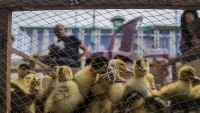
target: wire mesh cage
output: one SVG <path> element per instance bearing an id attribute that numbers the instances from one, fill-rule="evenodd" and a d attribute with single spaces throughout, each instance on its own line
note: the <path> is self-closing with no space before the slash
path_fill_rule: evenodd
<path id="1" fill-rule="evenodd" d="M 1 69 L 2 75 L 0 80 L 1 86 L 0 99 L 2 104 L 0 108 L 2 112 L 43 113 L 51 112 L 60 113 L 116 113 L 121 112 L 125 113 L 174 112 L 199 112 L 199 62 L 199 22 L 198 15 L 199 1 L 187 0 L 173 0 L 175 1 L 163 0 L 159 1 L 153 0 L 149 1 L 145 0 L 132 1 L 128 0 L 117 1 L 111 0 L 92 0 L 88 1 L 84 0 L 49 0 L 41 1 L 37 0 L 33 1 L 8 1 L 0 1 L 0 31 Z"/>

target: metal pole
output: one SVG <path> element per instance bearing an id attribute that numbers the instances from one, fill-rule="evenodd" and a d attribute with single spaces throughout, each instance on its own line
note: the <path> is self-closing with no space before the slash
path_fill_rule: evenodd
<path id="1" fill-rule="evenodd" d="M 76 29 L 77 27 L 78 19 L 77 21 L 78 10 L 75 10 L 75 25 Z"/>
<path id="2" fill-rule="evenodd" d="M 178 19 L 177 14 L 178 13 L 177 10 L 175 10 L 175 25 L 178 26 L 178 22 L 177 17 Z"/>
<path id="3" fill-rule="evenodd" d="M 94 43 L 95 39 L 95 24 L 96 16 L 95 11 L 97 10 L 93 9 L 93 14 L 92 15 L 93 21 L 92 25 L 93 23 L 92 31 L 93 35 L 92 36 L 92 50 L 94 50 L 95 42 Z"/>
<path id="4" fill-rule="evenodd" d="M 93 28 L 95 28 L 95 17 L 96 19 L 95 9 L 93 9 L 93 16 L 92 14 L 93 18 Z"/>

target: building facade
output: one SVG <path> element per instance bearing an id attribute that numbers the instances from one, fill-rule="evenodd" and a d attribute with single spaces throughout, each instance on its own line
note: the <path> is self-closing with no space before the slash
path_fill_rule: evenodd
<path id="1" fill-rule="evenodd" d="M 159 49 L 159 50 L 163 51 L 169 55 L 169 57 L 176 57 L 179 53 L 179 42 L 180 32 L 179 28 L 174 26 L 152 25 L 153 26 L 148 26 L 140 27 L 138 30 L 137 38 L 134 43 L 135 43 L 135 48 L 136 48 L 134 52 L 138 53 L 140 56 L 144 56 L 150 50 L 155 50 Z M 54 35 L 53 27 L 33 26 L 21 26 L 20 29 L 19 34 L 16 41 L 16 48 L 19 50 L 24 52 L 29 55 L 33 55 L 37 54 L 42 55 L 47 55 L 49 51 L 48 52 L 48 47 L 54 42 L 58 39 Z M 112 33 L 116 28 L 123 24 L 124 20 L 124 18 L 120 16 L 116 16 L 111 19 L 112 24 L 113 22 L 113 27 L 108 28 L 107 26 L 106 28 L 100 27 L 72 27 L 66 26 L 68 36 L 69 35 L 74 35 L 76 36 L 89 48 L 90 52 L 94 52 L 102 50 L 106 50 L 108 47 Z M 123 34 L 121 32 L 118 34 L 118 38 L 115 43 L 115 49 L 117 50 L 120 46 L 120 41 L 122 37 Z"/>

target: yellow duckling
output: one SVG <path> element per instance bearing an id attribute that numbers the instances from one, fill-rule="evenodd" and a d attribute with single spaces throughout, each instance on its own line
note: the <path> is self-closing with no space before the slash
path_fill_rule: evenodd
<path id="1" fill-rule="evenodd" d="M 181 105 L 178 105 L 182 103 L 181 102 L 187 101 L 188 97 L 189 99 L 189 94 L 192 88 L 192 84 L 191 81 L 194 80 L 200 80 L 200 78 L 196 76 L 196 69 L 191 66 L 186 66 L 188 65 L 181 67 L 178 73 L 178 80 L 174 82 L 167 85 L 163 86 L 159 92 L 158 92 L 157 96 L 165 98 L 171 101 L 172 105 L 173 105 L 172 110 L 179 109 L 180 109 Z"/>
<path id="2" fill-rule="evenodd" d="M 122 100 L 122 104 L 119 108 L 120 111 L 132 112 L 141 113 L 145 112 L 145 108 L 144 110 L 143 106 L 145 102 L 144 98 L 147 98 L 152 96 L 152 94 L 150 90 L 151 88 L 150 83 L 145 76 L 149 73 L 149 64 L 147 60 L 143 58 L 142 59 L 138 59 L 134 61 L 133 68 L 133 72 L 134 76 L 129 79 L 125 85 L 124 94 Z"/>
<path id="3" fill-rule="evenodd" d="M 72 112 L 77 108 L 79 104 L 83 102 L 84 99 L 83 96 L 80 91 L 78 86 L 74 80 L 73 82 L 73 76 L 71 68 L 67 66 L 60 66 L 60 67 L 57 74 L 55 75 L 57 75 L 58 83 L 57 83 L 55 88 L 54 89 L 47 98 L 46 102 L 45 103 L 45 107 L 44 111 L 45 113 L 50 112 L 63 113 L 67 113 Z"/>

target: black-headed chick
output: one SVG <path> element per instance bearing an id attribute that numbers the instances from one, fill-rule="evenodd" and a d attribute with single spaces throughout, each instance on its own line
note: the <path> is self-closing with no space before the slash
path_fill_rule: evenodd
<path id="1" fill-rule="evenodd" d="M 11 110 L 14 112 L 22 112 L 31 113 L 35 113 L 35 99 L 42 93 L 41 80 L 39 77 L 34 74 L 28 74 L 28 75 L 24 77 L 24 83 L 19 84 L 13 83 L 11 81 Z"/>
<path id="2" fill-rule="evenodd" d="M 104 74 L 108 71 L 107 68 L 108 68 L 108 64 L 109 60 L 107 58 L 103 57 L 99 57 L 101 56 L 94 58 L 91 64 L 87 66 L 82 68 L 83 69 L 78 70 L 78 72 L 74 75 L 74 79 L 78 85 L 80 89 L 81 93 L 82 94 L 84 98 L 84 102 L 81 104 L 79 106 L 76 112 L 79 112 L 84 111 L 88 104 L 90 104 L 91 100 L 92 100 L 93 96 L 91 96 L 92 94 L 91 89 L 95 82 L 96 77 L 99 73 L 99 75 Z"/>
<path id="3" fill-rule="evenodd" d="M 111 105 L 113 105 L 119 100 L 120 100 L 123 94 L 123 87 L 122 83 L 125 83 L 126 81 L 127 80 L 122 77 L 121 78 L 121 74 L 125 72 L 133 72 L 127 67 L 125 62 L 119 59 L 111 59 L 109 62 L 108 69 L 106 70 L 108 70 L 106 74 L 100 75 L 100 76 L 97 82 L 95 82 L 95 83 L 91 89 L 91 90 L 93 94 L 96 98 L 95 98 L 91 101 L 91 105 L 88 107 L 87 108 L 87 112 L 97 113 L 101 113 L 105 112 L 108 113 L 112 113 L 113 111 L 114 106 Z"/>
<path id="4" fill-rule="evenodd" d="M 30 66 L 27 64 L 23 64 L 19 65 L 19 66 L 17 70 L 18 76 L 17 78 L 11 79 L 11 82 L 17 84 L 23 84 L 24 80 L 24 77 L 29 74 L 31 73 L 35 73 L 35 72 L 31 70 Z"/>

